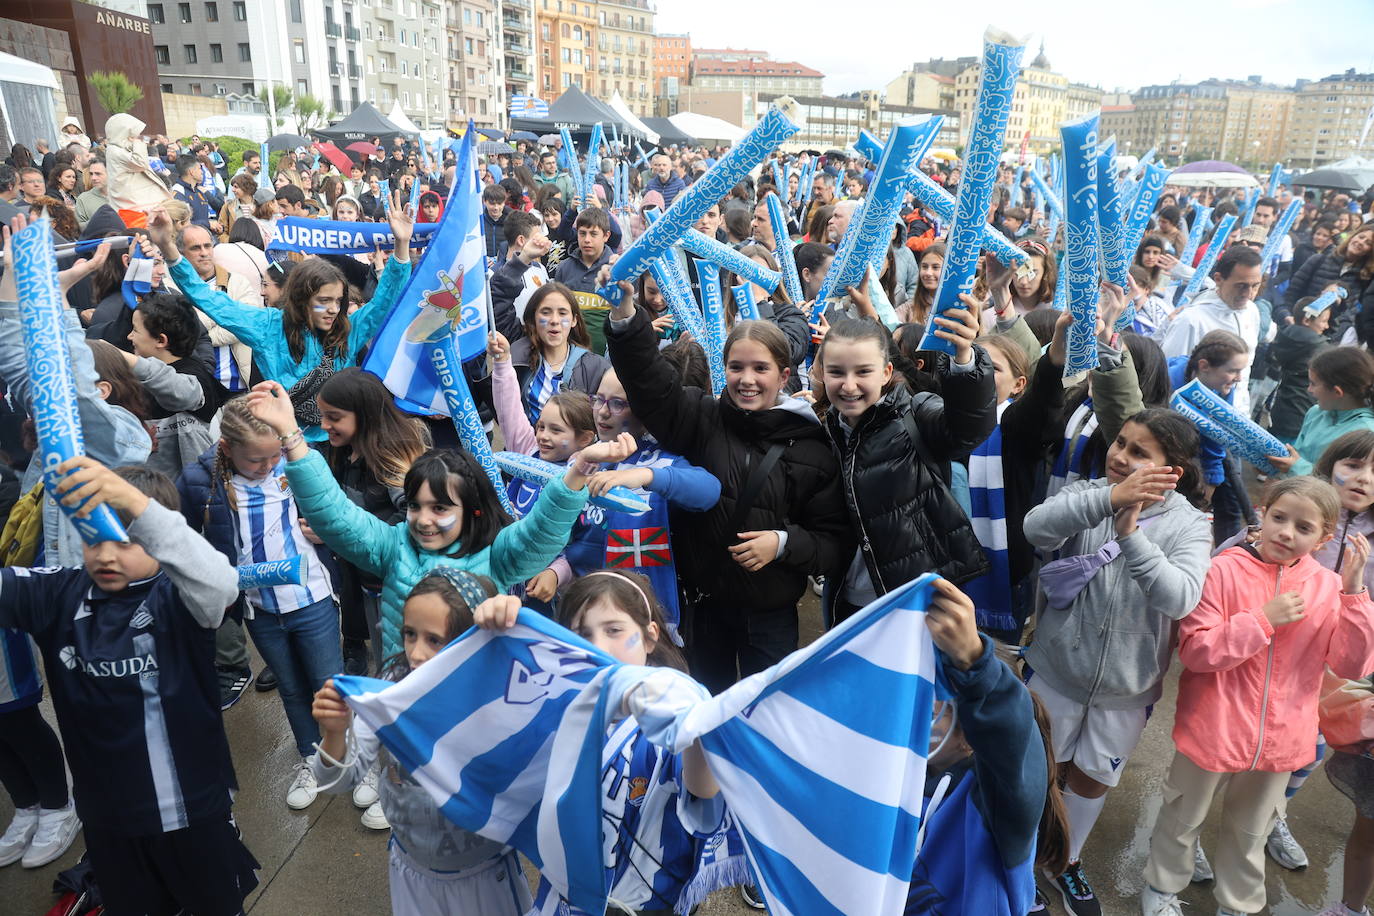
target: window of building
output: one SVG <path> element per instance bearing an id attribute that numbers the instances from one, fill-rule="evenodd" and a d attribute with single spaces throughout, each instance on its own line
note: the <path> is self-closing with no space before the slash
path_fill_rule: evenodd
<path id="1" fill-rule="evenodd" d="M 308 93 L 308 85 L 306 79 L 298 79 L 296 85 L 296 95 L 304 95 Z"/>
<path id="2" fill-rule="evenodd" d="M 197 50 L 195 44 L 187 44 L 183 46 L 184 48 L 185 63 L 192 64 L 197 63 Z"/>
<path id="3" fill-rule="evenodd" d="M 218 96 L 222 96 L 227 94 L 227 89 L 225 85 L 221 83 L 214 83 L 214 93 Z"/>
<path id="4" fill-rule="evenodd" d="M 551 27 L 549 23 L 546 22 L 541 24 L 541 37 L 543 41 L 548 41 L 552 40 Z"/>
<path id="5" fill-rule="evenodd" d="M 480 10 L 476 14 L 476 24 L 479 28 L 484 26 L 484 15 Z"/>
<path id="6" fill-rule="evenodd" d="M 302 0 L 290 0 L 290 14 L 292 23 L 301 23 L 303 20 Z"/>
<path id="7" fill-rule="evenodd" d="M 401 92 L 403 107 L 410 107 L 410 94 L 408 90 Z"/>
<path id="8" fill-rule="evenodd" d="M 162 3 L 148 3 L 147 8 L 149 20 L 155 24 L 165 24 L 165 16 Z"/>
<path id="9" fill-rule="evenodd" d="M 170 56 L 168 46 L 158 45 L 155 48 L 155 57 L 159 65 L 170 65 Z"/>
<path id="10" fill-rule="evenodd" d="M 468 54 L 474 54 L 474 40 L 471 38 L 465 38 L 464 42 L 465 46 L 465 52 Z"/>
<path id="11" fill-rule="evenodd" d="M 211 61 L 215 63 L 219 63 L 223 62 L 223 56 L 222 45 L 217 43 L 210 43 Z"/>
<path id="12" fill-rule="evenodd" d="M 543 77 L 543 87 L 546 92 L 552 90 L 551 74 L 545 73 Z"/>
<path id="13" fill-rule="evenodd" d="M 161 86 L 161 92 L 165 94 L 172 94 L 174 90 L 173 83 L 162 83 Z"/>
<path id="14" fill-rule="evenodd" d="M 247 21 L 246 0 L 234 0 L 233 5 L 233 12 L 235 21 L 243 22 Z"/>
<path id="15" fill-rule="evenodd" d="M 207 22 L 219 22 L 218 7 L 218 2 L 205 2 L 205 17 Z"/>
<path id="16" fill-rule="evenodd" d="M 239 43 L 238 48 L 239 60 L 242 62 L 247 62 L 251 60 L 251 51 L 249 43 Z"/>
<path id="17" fill-rule="evenodd" d="M 179 18 L 182 23 L 188 23 L 192 22 L 191 15 L 191 4 L 188 2 L 178 3 L 178 10 Z"/>
<path id="18" fill-rule="evenodd" d="M 250 95 L 255 94 L 255 85 L 250 81 L 246 81 L 241 84 L 241 93 L 243 94 Z"/>
<path id="19" fill-rule="evenodd" d="M 190 83 L 188 89 L 188 93 L 195 95 L 202 95 L 203 93 L 201 84 L 197 82 L 195 83 Z"/>
<path id="20" fill-rule="evenodd" d="M 463 11 L 463 20 L 464 24 L 472 24 L 472 10 L 465 7 Z"/>
<path id="21" fill-rule="evenodd" d="M 293 58 L 296 64 L 305 64 L 305 52 L 304 41 L 301 39 L 297 39 L 292 42 L 293 50 Z"/>
<path id="22" fill-rule="evenodd" d="M 406 43 L 406 31 L 403 29 L 399 29 L 399 40 L 400 44 L 404 46 Z"/>

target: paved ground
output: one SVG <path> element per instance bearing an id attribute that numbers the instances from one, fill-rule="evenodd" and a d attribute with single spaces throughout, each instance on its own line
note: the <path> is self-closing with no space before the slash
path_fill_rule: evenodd
<path id="1" fill-rule="evenodd" d="M 384 914 L 389 912 L 385 858 L 385 835 L 362 827 L 349 799 L 323 796 L 306 812 L 289 812 L 282 800 L 295 754 L 277 694 L 250 694 L 225 716 L 241 787 L 236 812 L 249 846 L 263 865 L 260 888 L 248 903 L 253 916 L 314 916 L 318 914 Z M 1173 752 L 1170 736 L 1175 682 L 1171 677 L 1169 688 L 1135 755 L 1127 765 L 1122 785 L 1113 793 L 1083 859 L 1110 916 L 1132 916 L 1139 912 L 1137 900 L 1149 834 L 1158 806 L 1158 789 Z M 1312 866 L 1294 874 L 1269 864 L 1268 891 L 1273 916 L 1313 915 L 1339 896 L 1343 843 L 1353 817 L 1351 806 L 1318 771 L 1292 808 L 1290 824 L 1308 851 Z M 27 916 L 45 913 L 52 903 L 51 882 L 57 872 L 75 862 L 82 848 L 79 840 L 66 857 L 43 869 L 24 871 L 16 864 L 0 870 L 0 913 Z M 733 894 L 721 893 L 700 909 L 701 916 L 740 916 L 748 912 Z M 1198 886 L 1184 896 L 1193 914 L 1213 914 L 1216 905 L 1206 887 Z M 804 606 L 805 640 L 818 634 L 818 610 L 813 599 Z M 11 814 L 9 799 L 0 791 L 0 824 L 7 823 Z M 1211 830 L 1204 833 L 1204 843 L 1214 837 Z"/>

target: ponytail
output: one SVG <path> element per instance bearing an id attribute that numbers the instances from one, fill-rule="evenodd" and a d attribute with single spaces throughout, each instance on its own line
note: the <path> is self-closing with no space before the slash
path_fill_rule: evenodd
<path id="1" fill-rule="evenodd" d="M 1329 347 L 1316 354 L 1310 361 L 1310 371 L 1324 384 L 1333 388 L 1340 388 L 1346 396 L 1358 398 L 1365 406 L 1374 406 L 1374 359 L 1365 349 L 1354 347 Z"/>

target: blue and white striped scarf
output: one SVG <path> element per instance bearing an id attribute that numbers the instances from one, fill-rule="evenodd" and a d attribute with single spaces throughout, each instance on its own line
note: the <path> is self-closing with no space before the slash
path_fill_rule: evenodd
<path id="1" fill-rule="evenodd" d="M 544 405 L 550 397 L 560 390 L 562 378 L 562 373 L 554 374 L 550 372 L 547 363 L 541 362 L 537 369 L 532 374 L 530 383 L 526 396 L 526 410 L 532 424 L 536 423 Z"/>
<path id="2" fill-rule="evenodd" d="M 1012 610 L 1008 544 L 1004 492 L 1001 417 L 1011 402 L 1010 398 L 997 407 L 997 423 L 989 437 L 972 452 L 968 465 L 968 475 L 972 526 L 990 564 L 989 571 L 966 584 L 964 589 L 974 602 L 977 624 L 982 629 L 1011 630 L 1017 626 Z"/>
<path id="3" fill-rule="evenodd" d="M 1089 440 L 1098 427 L 1098 421 L 1093 410 L 1092 400 L 1089 396 L 1072 414 L 1066 426 L 1062 445 L 1053 465 L 1047 487 L 1045 498 L 1050 498 L 1069 483 L 1092 476 L 1091 469 L 1083 467 L 1084 454 Z"/>

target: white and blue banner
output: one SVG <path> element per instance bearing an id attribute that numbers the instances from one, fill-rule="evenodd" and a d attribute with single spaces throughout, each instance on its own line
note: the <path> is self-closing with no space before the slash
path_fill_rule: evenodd
<path id="1" fill-rule="evenodd" d="M 772 916 L 903 913 L 918 850 L 937 661 L 924 614 L 936 576 L 927 574 L 875 601 L 807 647 L 714 697 L 698 699 L 644 734 L 679 753 L 699 740 L 739 830 Z M 603 913 L 600 762 L 611 714 L 625 692 L 657 670 L 618 665 L 588 643 L 530 610 L 522 610 L 514 628 L 498 633 L 473 629 L 398 684 L 340 675 L 334 682 L 354 710 L 457 825 L 516 848 L 531 859 L 558 892 L 589 913 Z"/>
<path id="2" fill-rule="evenodd" d="M 520 94 L 510 96 L 509 113 L 512 118 L 540 119 L 549 117 L 549 102 L 535 96 Z"/>
<path id="3" fill-rule="evenodd" d="M 309 254 L 354 254 L 369 253 L 378 249 L 392 250 L 396 243 L 388 222 L 339 221 L 287 216 L 278 221 L 273 239 L 267 246 L 267 251 L 294 251 Z M 430 235 L 436 232 L 443 223 L 415 224 L 413 242 L 418 247 L 426 243 Z"/>
<path id="4" fill-rule="evenodd" d="M 417 263 L 408 284 L 378 332 L 362 367 L 378 376 L 404 406 L 449 415 L 449 406 L 430 356 L 436 342 L 447 336 L 460 360 L 468 360 L 485 352 L 488 313 L 484 246 L 479 223 L 479 192 L 472 164 L 472 131 L 466 131 L 459 153 L 455 181 L 459 183 L 428 246 Z"/>

